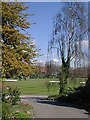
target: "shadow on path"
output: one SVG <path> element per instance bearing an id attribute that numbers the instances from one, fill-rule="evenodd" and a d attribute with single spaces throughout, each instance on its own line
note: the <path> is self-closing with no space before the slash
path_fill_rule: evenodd
<path id="1" fill-rule="evenodd" d="M 86 110 L 85 111 L 83 107 L 78 105 L 64 102 L 63 101 L 59 102 L 52 100 L 48 100 L 47 97 L 34 96 L 30 97 L 25 96 L 25 97 L 22 98 L 21 96 L 21 100 L 25 101 L 31 104 L 34 108 L 36 117 L 44 117 L 48 116 L 46 117 L 51 118 L 52 116 L 54 117 L 58 117 L 56 118 L 63 117 L 61 118 L 66 117 L 66 118 L 69 117 L 67 118 L 71 117 L 74 118 L 72 117 L 76 118 L 77 117 L 82 118 L 86 118 L 90 115 L 89 114 Z M 77 109 L 74 109 L 75 108 Z"/>
<path id="2" fill-rule="evenodd" d="M 53 105 L 58 106 L 67 107 L 81 109 L 85 109 L 86 111 L 86 113 L 84 113 L 90 115 L 90 112 L 83 107 L 83 106 L 75 104 L 65 102 L 61 101 L 59 102 L 52 100 L 42 99 L 44 98 L 40 99 L 40 97 L 37 101 L 38 103 L 45 104 Z"/>
<path id="3" fill-rule="evenodd" d="M 68 103 L 64 102 L 59 102 L 51 100 L 47 100 L 43 99 L 41 100 L 37 100 L 38 103 L 45 104 L 49 104 L 59 106 L 72 107 L 80 109 L 83 109 L 83 107 L 78 105 Z"/>
<path id="4" fill-rule="evenodd" d="M 48 100 L 47 97 L 40 97 L 36 96 L 38 97 L 24 97 L 23 99 L 29 100 L 32 101 L 43 104 L 47 104 L 51 105 L 60 106 L 70 107 L 80 109 L 85 109 L 83 106 L 79 105 L 66 102 L 61 101 L 59 102 L 58 102 L 54 100 Z M 87 113 L 90 114 L 90 112 Z"/>

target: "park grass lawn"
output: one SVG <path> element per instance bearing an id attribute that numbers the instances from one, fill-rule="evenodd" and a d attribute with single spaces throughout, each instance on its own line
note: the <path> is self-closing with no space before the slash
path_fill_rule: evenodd
<path id="1" fill-rule="evenodd" d="M 46 83 L 50 80 L 52 79 L 30 79 L 28 80 L 23 80 L 19 81 L 19 80 L 15 82 L 4 82 L 5 87 L 6 86 L 17 87 L 20 89 L 21 95 L 47 95 L 58 94 L 59 92 L 59 85 L 58 84 L 53 86 L 52 88 L 51 86 L 49 91 L 47 88 Z"/>
<path id="2" fill-rule="evenodd" d="M 19 81 L 19 80 L 16 82 L 4 82 L 5 86 L 18 87 L 20 89 L 21 95 L 57 95 L 59 92 L 59 85 L 57 82 L 57 84 L 50 87 L 50 89 L 48 89 L 46 85 L 48 81 L 55 80 L 59 80 L 57 79 L 52 79 L 48 78 L 50 79 L 45 78 L 43 79 L 33 79 L 23 80 Z M 80 81 L 85 81 L 85 79 L 78 79 L 76 83 L 76 85 L 73 81 L 69 80 L 68 81 L 68 86 L 72 87 L 76 87 L 80 85 Z"/>
<path id="3" fill-rule="evenodd" d="M 80 82 L 86 82 L 86 79 L 84 78 L 77 78 L 76 81 L 70 80 L 68 80 L 68 86 L 75 87 L 77 87 L 81 85 Z M 84 84 L 83 83 L 83 85 L 84 85 Z"/>

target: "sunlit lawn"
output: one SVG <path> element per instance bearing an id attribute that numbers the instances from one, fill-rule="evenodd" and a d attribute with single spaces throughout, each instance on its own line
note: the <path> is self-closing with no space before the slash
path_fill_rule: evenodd
<path id="1" fill-rule="evenodd" d="M 35 79 L 23 80 L 19 81 L 19 80 L 16 82 L 6 82 L 4 83 L 6 86 L 17 87 L 20 89 L 21 95 L 54 95 L 59 93 L 59 85 L 57 82 L 55 85 L 51 86 L 49 90 L 47 88 L 46 84 L 48 81 L 55 80 L 59 80 L 57 79 L 49 79 L 45 78 L 47 79 Z M 80 85 L 80 81 L 84 81 L 84 79 L 81 79 L 77 80 L 76 84 L 74 84 L 74 82 L 70 80 L 68 83 L 68 86 L 72 86 L 71 87 L 75 86 L 79 86 Z"/>
<path id="2" fill-rule="evenodd" d="M 5 84 L 6 86 L 17 87 L 20 89 L 21 93 L 21 95 L 47 95 L 58 94 L 59 90 L 59 85 L 58 84 L 55 86 L 50 88 L 50 90 L 47 89 L 46 84 L 50 79 L 31 79 L 29 80 L 23 80 L 19 81 L 19 80 L 16 82 L 5 82 Z"/>

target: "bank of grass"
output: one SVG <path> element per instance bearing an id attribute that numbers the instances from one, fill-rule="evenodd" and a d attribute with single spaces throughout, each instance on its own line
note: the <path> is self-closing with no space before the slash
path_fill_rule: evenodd
<path id="1" fill-rule="evenodd" d="M 49 79 L 45 78 L 43 79 L 35 79 L 21 80 L 22 81 L 18 80 L 17 82 L 4 82 L 5 86 L 18 87 L 20 89 L 21 93 L 21 95 L 55 95 L 59 93 L 59 84 L 57 83 L 53 85 L 49 88 L 47 86 L 48 81 L 55 80 L 59 80 L 55 78 L 56 79 Z M 79 79 L 79 77 L 75 83 L 74 84 L 73 80 L 68 80 L 68 86 L 72 87 L 76 87 L 79 86 L 81 81 L 85 81 L 85 79 Z"/>
<path id="2" fill-rule="evenodd" d="M 26 104 L 19 102 L 21 103 L 19 103 L 16 105 L 12 105 L 7 103 L 3 103 L 2 109 L 3 115 L 2 116 L 2 120 L 13 120 L 11 119 L 16 120 L 19 119 L 17 120 L 22 120 L 22 118 L 25 119 L 30 118 L 28 119 L 33 118 L 34 114 L 33 108 L 30 104 Z"/>
<path id="3" fill-rule="evenodd" d="M 32 106 L 29 104 L 19 103 L 19 104 L 14 106 L 12 110 L 12 116 L 14 117 L 15 115 L 15 117 L 20 119 L 21 118 L 33 118 L 33 114 L 34 115 Z"/>

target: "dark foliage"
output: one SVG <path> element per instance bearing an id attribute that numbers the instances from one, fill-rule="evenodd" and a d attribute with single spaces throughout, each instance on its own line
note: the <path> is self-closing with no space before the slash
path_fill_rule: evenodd
<path id="1" fill-rule="evenodd" d="M 61 101 L 68 102 L 80 105 L 82 106 L 89 111 L 90 111 L 90 84 L 86 84 L 88 85 L 82 87 L 78 87 L 74 93 L 71 93 L 67 96 L 62 96 L 58 98 L 57 97 L 57 101 Z"/>

